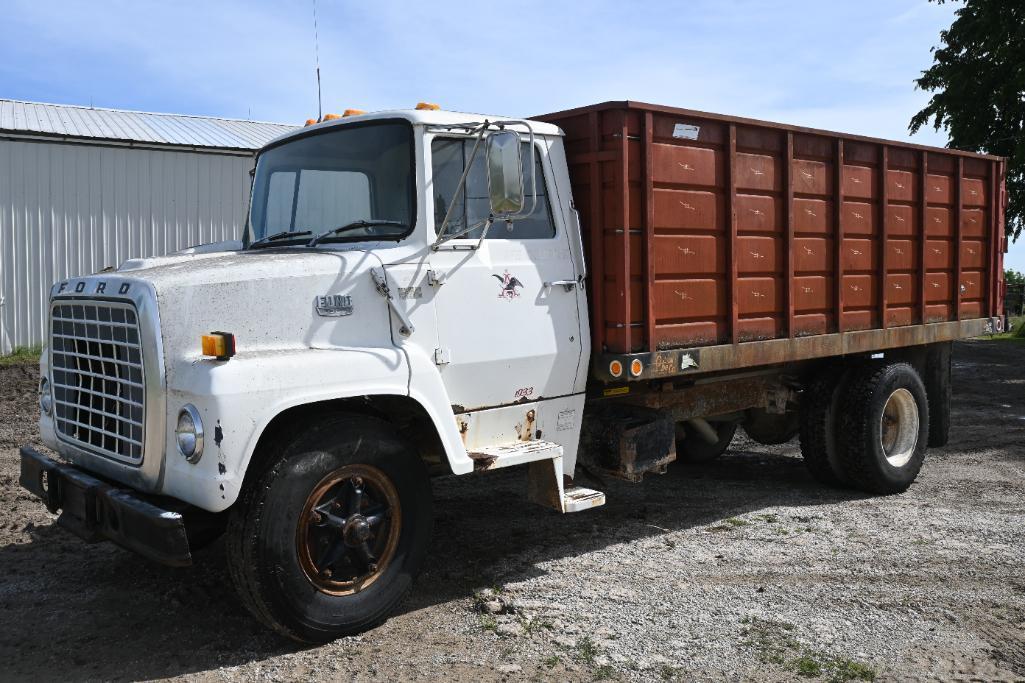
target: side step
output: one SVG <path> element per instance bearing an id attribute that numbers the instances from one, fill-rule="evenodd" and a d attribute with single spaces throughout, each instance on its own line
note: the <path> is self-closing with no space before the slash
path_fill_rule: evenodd
<path id="1" fill-rule="evenodd" d="M 474 451 L 468 453 L 469 457 L 474 460 L 474 471 L 485 471 L 508 467 L 539 461 L 557 458 L 561 460 L 563 453 L 562 446 L 553 442 L 535 440 L 533 441 L 519 441 L 511 443 L 483 447 L 479 447 Z"/>
<path id="2" fill-rule="evenodd" d="M 551 442 L 538 440 L 517 442 L 478 448 L 468 454 L 475 462 L 475 471 L 487 471 L 525 464 L 529 465 L 528 482 L 528 497 L 532 501 L 564 513 L 583 511 L 604 505 L 606 496 L 602 492 L 575 485 L 566 486 L 562 465 L 563 449 L 561 445 Z"/>

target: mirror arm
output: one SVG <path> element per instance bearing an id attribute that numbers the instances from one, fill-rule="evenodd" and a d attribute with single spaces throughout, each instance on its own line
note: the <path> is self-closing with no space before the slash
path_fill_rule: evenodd
<path id="1" fill-rule="evenodd" d="M 463 236 L 485 225 L 489 222 L 489 218 L 484 220 L 477 222 L 456 233 L 451 234 L 439 239 L 432 245 L 432 249 L 436 251 L 440 248 L 440 246 L 449 241 Z"/>
<path id="2" fill-rule="evenodd" d="M 441 225 L 437 232 L 438 236 L 431 248 L 435 251 L 442 244 L 469 232 L 477 226 L 470 228 L 453 235 L 445 235 L 446 230 L 459 193 L 463 191 L 465 203 L 466 180 L 475 158 L 481 142 L 490 123 L 486 119 L 481 126 L 471 153 L 469 161 L 465 163 L 465 167 Z"/>
<path id="3" fill-rule="evenodd" d="M 485 222 L 479 239 L 475 249 L 479 250 L 480 249 L 487 234 L 490 228 L 494 222 L 494 215 L 490 213 L 488 218 Z"/>

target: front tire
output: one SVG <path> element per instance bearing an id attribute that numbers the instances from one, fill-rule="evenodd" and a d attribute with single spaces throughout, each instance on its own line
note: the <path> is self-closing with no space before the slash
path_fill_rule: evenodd
<path id="1" fill-rule="evenodd" d="M 265 462 L 272 463 L 243 492 L 231 513 L 228 529 L 227 555 L 230 574 L 243 603 L 259 620 L 280 633 L 302 642 L 319 643 L 364 631 L 384 621 L 409 590 L 425 556 L 432 531 L 432 505 L 428 474 L 420 459 L 388 424 L 370 417 L 338 416 L 303 425 L 301 433 Z"/>
<path id="2" fill-rule="evenodd" d="M 860 370 L 852 379 L 844 400 L 841 421 L 840 457 L 845 473 L 857 487 L 867 492 L 886 495 L 904 492 L 917 477 L 923 463 L 929 434 L 929 405 L 923 382 L 913 367 L 905 363 L 892 363 L 884 365 L 869 365 Z"/>

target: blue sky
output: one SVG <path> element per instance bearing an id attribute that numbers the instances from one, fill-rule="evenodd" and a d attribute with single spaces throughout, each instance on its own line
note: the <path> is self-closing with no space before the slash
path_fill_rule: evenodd
<path id="1" fill-rule="evenodd" d="M 517 115 L 531 115 L 609 99 L 633 99 L 929 144 L 944 145 L 946 136 L 929 130 L 909 138 L 906 123 L 929 97 L 913 88 L 913 79 L 932 62 L 930 53 L 959 3 L 939 5 L 921 0 L 801 1 L 697 0 L 689 2 L 572 2 L 524 0 L 515 4 L 317 0 L 324 111 L 408 107 L 420 100 L 434 101 L 449 109 Z M 312 0 L 179 0 L 173 3 L 138 0 L 71 1 L 5 0 L 0 28 L 0 97 L 52 102 L 300 123 L 316 113 Z M 1018 242 L 1007 256 L 1007 266 L 1025 270 L 1025 241 Z"/>

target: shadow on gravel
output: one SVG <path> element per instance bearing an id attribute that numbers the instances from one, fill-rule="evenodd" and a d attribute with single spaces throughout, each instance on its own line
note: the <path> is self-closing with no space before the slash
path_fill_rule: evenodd
<path id="1" fill-rule="evenodd" d="M 194 568 L 172 569 L 153 564 L 109 544 L 86 545 L 54 525 L 28 525 L 29 542 L 0 548 L 0 611 L 5 616 L 0 631 L 0 652 L 7 677 L 49 679 L 56 670 L 67 680 L 159 678 L 236 666 L 302 648 L 266 631 L 238 604 L 226 574 L 220 542 L 197 554 Z M 671 466 L 668 475 L 650 477 L 640 485 L 609 480 L 594 484 L 608 493 L 606 507 L 566 516 L 526 503 L 524 474 L 514 471 L 436 481 L 436 521 L 434 542 L 423 573 L 400 612 L 408 613 L 453 600 L 470 599 L 475 589 L 541 575 L 540 563 L 672 531 L 715 525 L 730 517 L 777 505 L 810 506 L 858 498 L 860 494 L 826 489 L 812 482 L 798 457 L 733 450 L 717 463 L 701 467 Z M 791 444 L 782 450 L 797 451 Z"/>
<path id="2" fill-rule="evenodd" d="M 598 481 L 582 475 L 581 482 L 607 492 L 606 506 L 579 514 L 561 515 L 525 501 L 526 480 L 522 473 L 512 471 L 489 475 L 493 479 L 455 478 L 436 483 L 436 526 L 432 556 L 406 609 L 414 611 L 438 602 L 470 597 L 475 589 L 524 580 L 545 573 L 538 565 L 552 559 L 570 557 L 612 545 L 689 529 L 716 527 L 728 519 L 776 506 L 809 507 L 867 497 L 863 493 L 825 488 L 813 481 L 796 453 L 795 444 L 775 448 L 790 454 L 771 454 L 732 449 L 716 463 L 697 467 L 674 462 L 666 475 L 649 476 L 640 485 L 609 479 Z"/>

